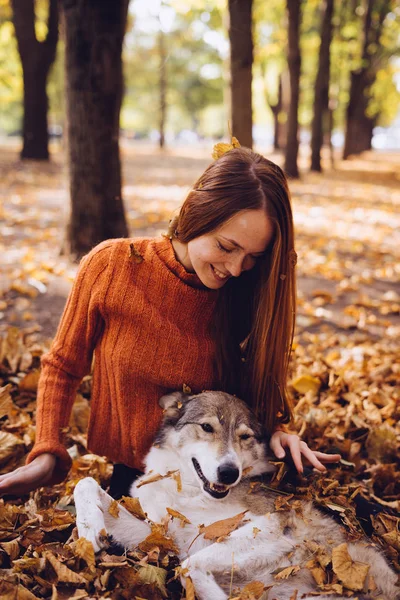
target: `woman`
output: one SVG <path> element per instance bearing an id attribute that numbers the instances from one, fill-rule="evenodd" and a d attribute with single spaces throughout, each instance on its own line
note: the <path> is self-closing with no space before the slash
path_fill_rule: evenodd
<path id="1" fill-rule="evenodd" d="M 295 262 L 293 223 L 287 182 L 281 168 L 260 155 L 244 148 L 234 148 L 210 165 L 190 191 L 166 238 L 158 240 L 109 240 L 98 245 L 82 261 L 50 352 L 43 357 L 38 393 L 36 442 L 24 466 L 0 478 L 0 493 L 21 494 L 40 486 L 63 481 L 72 462 L 62 442 L 62 429 L 67 426 L 76 390 L 82 377 L 88 372 L 95 354 L 88 445 L 90 450 L 133 469 L 140 469 L 161 419 L 158 398 L 169 391 L 188 385 L 195 394 L 204 389 L 220 389 L 240 396 L 250 404 L 270 435 L 270 447 L 278 458 L 283 458 L 288 448 L 299 473 L 303 470 L 302 457 L 319 470 L 325 470 L 323 462 L 335 462 L 341 457 L 312 451 L 299 438 L 280 429 L 280 425 L 291 421 L 291 408 L 286 389 L 286 381 L 295 317 Z"/>

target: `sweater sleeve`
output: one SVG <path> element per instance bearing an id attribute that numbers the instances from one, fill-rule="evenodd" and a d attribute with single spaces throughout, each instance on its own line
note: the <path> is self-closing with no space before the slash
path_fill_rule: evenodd
<path id="1" fill-rule="evenodd" d="M 113 244 L 112 239 L 98 245 L 87 255 L 81 261 L 77 275 L 67 301 L 58 329 L 50 350 L 41 360 L 41 371 L 38 387 L 36 419 L 36 441 L 27 458 L 27 464 L 42 453 L 51 453 L 58 458 L 52 479 L 48 485 L 61 482 L 66 476 L 71 465 L 71 459 L 62 442 L 62 429 L 67 427 L 78 386 L 83 376 L 90 372 L 94 348 L 103 328 L 102 302 L 108 287 L 107 268 Z"/>

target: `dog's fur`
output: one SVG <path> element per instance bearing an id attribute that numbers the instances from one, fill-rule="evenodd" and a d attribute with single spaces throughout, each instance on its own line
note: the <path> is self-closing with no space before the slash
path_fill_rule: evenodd
<path id="1" fill-rule="evenodd" d="M 274 498 L 264 492 L 249 493 L 249 478 L 273 470 L 266 457 L 266 445 L 260 425 L 245 404 L 237 398 L 221 392 L 204 392 L 193 397 L 177 392 L 162 398 L 160 402 L 165 411 L 163 423 L 157 438 L 146 459 L 146 474 L 132 485 L 131 495 L 138 498 L 150 521 L 159 522 L 165 517 L 167 506 L 181 513 L 191 522 L 182 527 L 178 519 L 173 519 L 168 530 L 178 547 L 183 568 L 187 568 L 200 600 L 227 600 L 233 567 L 233 586 L 242 585 L 257 580 L 273 587 L 273 599 L 288 600 L 297 589 L 299 598 L 307 598 L 317 587 L 309 569 L 303 568 L 288 580 L 276 581 L 273 572 L 277 569 L 294 565 L 304 565 L 313 555 L 305 541 L 314 542 L 330 552 L 336 546 L 347 541 L 343 529 L 308 502 L 303 502 L 300 516 L 294 511 L 274 511 Z M 101 532 L 104 528 L 117 542 L 130 549 L 136 547 L 151 531 L 149 522 L 137 519 L 121 506 L 118 519 L 111 516 L 108 509 L 113 499 L 91 478 L 84 478 L 75 488 L 78 533 L 92 542 L 97 552 L 103 545 Z M 365 591 L 357 595 L 359 600 L 377 598 L 391 600 L 400 597 L 395 575 L 382 556 L 368 541 L 347 544 L 350 555 L 354 561 L 366 563 L 378 589 L 374 592 Z M 197 537 L 199 526 L 237 515 L 247 510 L 244 524 L 219 543 L 213 543 L 202 535 Z M 169 477 L 140 486 L 153 473 L 164 474 L 179 470 L 183 489 L 178 493 L 176 481 Z M 339 597 L 321 594 L 312 598 L 330 599 Z"/>

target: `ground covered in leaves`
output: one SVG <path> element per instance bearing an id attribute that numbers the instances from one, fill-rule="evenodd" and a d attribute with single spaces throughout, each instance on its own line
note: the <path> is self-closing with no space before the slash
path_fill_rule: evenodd
<path id="1" fill-rule="evenodd" d="M 297 236 L 299 287 L 298 321 L 292 361 L 290 389 L 296 406 L 296 429 L 314 450 L 341 451 L 342 463 L 322 475 L 307 471 L 302 478 L 295 476 L 289 464 L 279 464 L 274 480 L 261 483 L 275 498 L 275 510 L 296 509 L 299 498 L 310 497 L 345 528 L 350 541 L 365 535 L 384 552 L 395 569 L 400 573 L 400 388 L 400 237 L 400 155 L 369 154 L 359 159 L 337 165 L 337 170 L 321 175 L 306 174 L 292 185 Z M 21 465 L 34 440 L 35 399 L 41 356 L 47 349 L 77 266 L 58 254 L 64 224 L 59 213 L 68 196 L 60 151 L 49 166 L 18 162 L 15 149 L 10 148 L 1 155 L 2 205 L 1 250 L 4 267 L 0 290 L 0 474 Z M 174 575 L 178 563 L 167 531 L 168 519 L 136 551 L 120 556 L 106 550 L 95 557 L 91 547 L 76 538 L 72 493 L 78 479 L 90 474 L 107 487 L 112 465 L 87 451 L 85 434 L 90 407 L 90 375 L 81 383 L 66 436 L 74 465 L 66 482 L 21 498 L 0 500 L 0 598 L 171 598 L 185 597 Z M 161 155 L 143 147 L 123 148 L 125 176 L 124 195 L 132 236 L 161 232 L 193 181 L 208 162 L 207 153 L 201 148 L 188 154 L 177 150 Z M 322 557 L 315 548 L 315 560 L 297 567 L 311 569 L 318 589 L 357 599 L 357 590 L 343 571 L 355 569 L 343 559 L 346 550 L 341 548 L 339 557 Z M 232 590 L 232 597 L 274 599 L 274 589 L 266 590 L 256 584 L 244 591 Z M 290 577 L 292 573 L 276 573 L 277 580 Z M 138 507 L 124 500 L 128 510 L 137 511 Z M 186 598 L 195 597 L 189 585 Z"/>

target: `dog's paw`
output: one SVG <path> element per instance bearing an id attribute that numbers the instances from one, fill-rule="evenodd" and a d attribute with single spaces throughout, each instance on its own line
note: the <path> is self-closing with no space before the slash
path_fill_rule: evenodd
<path id="1" fill-rule="evenodd" d="M 92 543 L 95 554 L 104 548 L 108 548 L 109 545 L 108 540 L 108 536 L 105 528 L 98 530 L 92 527 L 85 523 L 77 523 L 78 533 L 79 538 L 84 538 L 88 541 Z"/>

